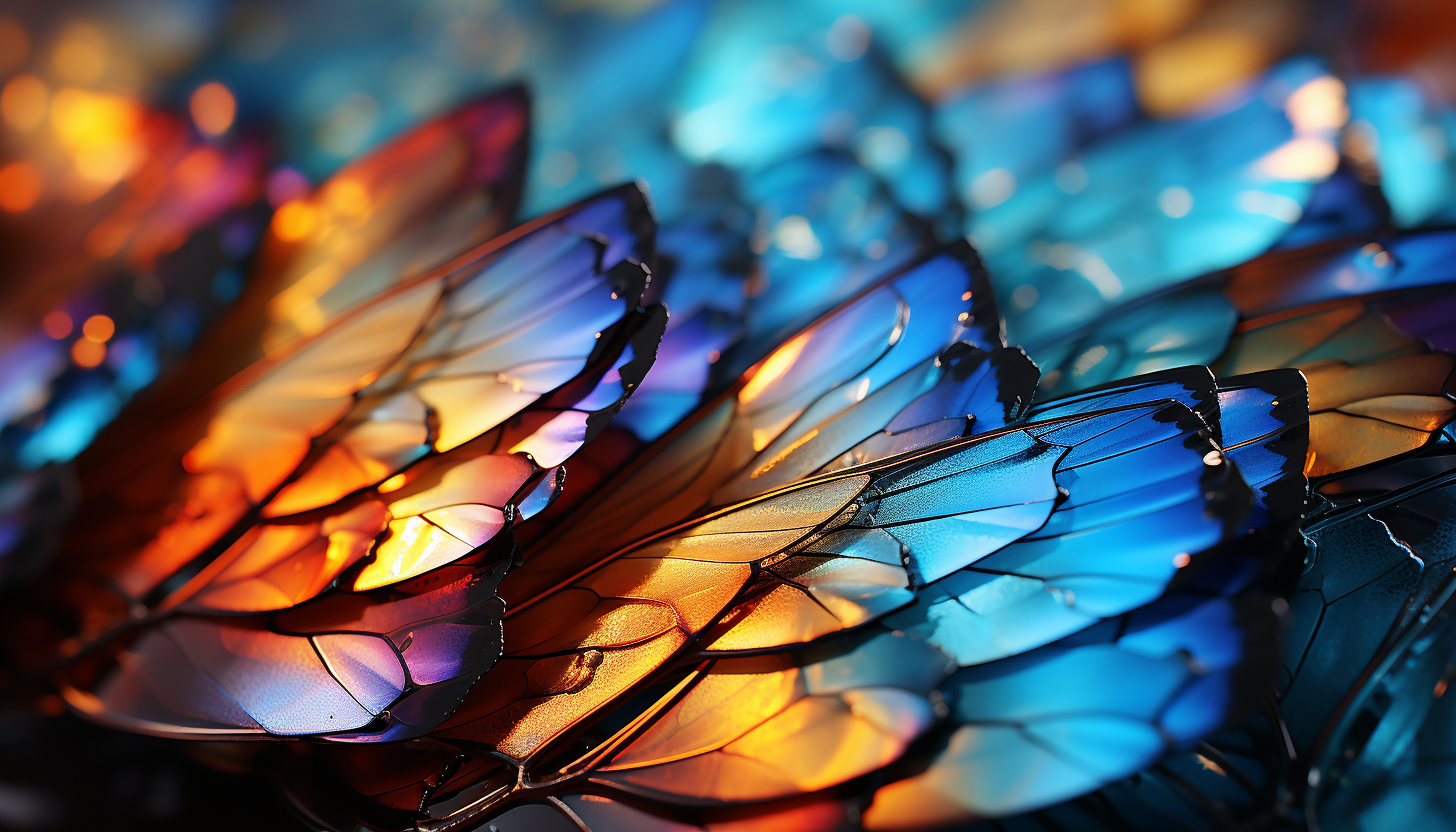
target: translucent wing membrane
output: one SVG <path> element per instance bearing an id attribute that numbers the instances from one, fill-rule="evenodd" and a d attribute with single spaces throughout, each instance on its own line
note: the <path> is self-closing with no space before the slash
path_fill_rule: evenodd
<path id="1" fill-rule="evenodd" d="M 478 99 L 422 125 L 339 170 L 312 195 L 292 209 L 292 217 L 307 217 L 312 221 L 289 223 L 290 216 L 276 222 L 262 258 L 271 295 L 266 312 L 271 326 L 263 336 L 266 347 L 279 347 L 296 335 L 316 332 L 335 316 L 393 284 L 423 272 L 509 229 L 522 193 L 529 124 L 529 103 L 524 89 L 514 89 Z"/>
<path id="2" fill-rule="evenodd" d="M 639 190 L 622 187 L 540 220 L 341 312 L 279 349 L 222 388 L 203 412 L 162 426 L 134 451 L 143 475 L 114 462 L 88 497 L 116 508 L 68 546 L 80 574 L 53 584 L 87 610 L 61 683 L 68 702 L 100 722 L 175 738 L 316 737 L 289 786 L 321 823 L 407 828 L 722 829 L 763 827 L 908 829 L 1034 810 L 1103 787 L 1203 738 L 1244 706 L 1245 692 L 1271 671 L 1268 604 L 1241 594 L 1268 567 L 1249 539 L 1277 539 L 1303 514 L 1308 431 L 1298 370 L 1217 379 L 1206 367 L 1172 367 L 1033 403 L 1039 371 L 1021 350 L 1007 345 L 983 264 L 965 242 L 931 251 L 875 187 L 825 169 L 846 160 L 817 154 L 762 172 L 755 185 L 777 195 L 768 289 L 746 299 L 668 282 L 648 291 L 656 228 Z M 711 241 L 699 260 L 678 254 L 668 270 L 739 290 L 731 233 L 681 236 Z M 832 180 L 842 202 L 805 199 L 804 177 Z M 610 435 L 605 426 L 639 387 L 647 396 Z M 673 324 L 643 296 L 680 305 Z M 811 245 L 836 248 L 815 273 Z M 1135 367 L 1139 344 L 1107 366 Z M 98 544 L 115 555 L 81 558 Z"/>
<path id="3" fill-rule="evenodd" d="M 1149 299 L 1127 303 L 1084 326 L 1046 338 L 1031 349 L 1031 355 L 1044 370 L 1043 383 L 1038 392 L 1040 397 L 1069 394 L 1083 389 L 1130 376 L 1192 365 L 1210 364 L 1218 358 L 1237 324 L 1238 313 L 1216 285 L 1197 285 L 1181 288 Z"/>
<path id="4" fill-rule="evenodd" d="M 311 195 L 300 195 L 280 208 L 258 253 L 257 264 L 229 315 L 203 335 L 186 365 L 160 379 L 143 395 L 144 406 L 127 411 L 80 461 L 83 472 L 106 466 L 113 453 L 123 453 L 155 430 L 159 416 L 202 404 L 212 390 L 269 352 L 287 348 L 298 337 L 322 332 L 333 319 L 376 293 L 444 264 L 447 260 L 506 231 L 513 222 L 522 187 L 530 108 L 525 91 L 514 89 L 482 97 L 423 124 L 340 168 Z"/>
<path id="5" fill-rule="evenodd" d="M 910 829 L 1019 812 L 1071 797 L 1123 778 L 1181 746 L 1187 746 L 1241 709 L 1238 701 L 1251 678 L 1258 678 L 1272 662 L 1273 616 L 1262 602 L 1174 596 L 1124 619 L 1110 621 L 1069 640 L 1011 660 L 955 672 L 945 685 L 953 726 L 922 771 L 880 788 L 863 818 L 866 829 Z"/>
<path id="6" fill-rule="evenodd" d="M 1456 403 L 1447 389 L 1456 358 L 1419 339 L 1420 333 L 1439 329 L 1449 314 L 1450 276 L 1444 262 L 1454 241 L 1449 232 L 1435 232 L 1358 245 L 1324 246 L 1251 264 L 1234 273 L 1225 291 L 1246 316 L 1216 368 L 1222 374 L 1254 372 L 1281 366 L 1301 369 L 1308 378 L 1311 440 L 1310 475 L 1324 475 L 1353 469 L 1425 446 L 1456 413 Z M 1400 323 L 1408 317 L 1414 325 L 1408 333 Z"/>
<path id="7" fill-rule="evenodd" d="M 635 459 L 631 466 L 526 558 L 502 588 L 513 606 L 540 594 L 597 560 L 642 537 L 704 511 L 762 493 L 825 466 L 889 426 L 899 410 L 943 383 L 976 388 L 994 368 L 1005 366 L 1027 385 L 1035 380 L 1013 356 L 998 360 L 978 374 L 968 372 L 977 359 L 937 361 L 938 356 L 958 341 L 983 351 L 1000 347 L 999 324 L 972 250 L 958 245 L 872 287 L 794 337 L 748 371 L 730 390 L 708 404 Z M 1009 389 L 989 395 L 995 384 L 984 387 L 980 419 L 1003 424 L 1030 395 Z M 968 411 L 955 414 L 950 423 L 915 434 L 922 444 L 963 434 Z M 942 419 L 936 414 L 895 428 L 915 429 Z"/>
<path id="8" fill-rule="evenodd" d="M 427 729 L 499 654 L 501 606 L 494 592 L 510 553 L 509 538 L 488 558 L 487 545 L 512 523 L 544 508 L 562 487 L 561 463 L 605 426 L 650 366 L 665 320 L 661 308 L 636 308 L 649 274 L 637 259 L 650 254 L 652 222 L 640 192 L 630 185 L 551 216 L 359 308 L 291 354 L 256 368 L 225 391 L 198 441 L 172 430 L 158 436 L 153 467 L 178 466 L 173 492 L 203 506 L 157 530 L 154 539 L 115 559 L 84 562 L 98 580 L 112 573 L 134 619 L 185 611 L 132 642 L 120 667 L 90 692 L 75 687 L 71 697 L 84 709 L 158 733 L 210 732 L 308 734 L 357 730 L 377 720 L 390 737 Z M 219 705 L 210 708 L 156 689 L 161 679 L 208 679 Z M 288 609 L 333 588 L 375 594 L 332 596 L 279 618 L 193 618 L 193 613 L 255 613 Z M 89 620 L 81 636 L 94 639 L 125 621 Z M 118 526 L 97 525 L 90 538 L 116 544 Z M 273 690 L 273 672 L 300 681 L 297 690 Z M 478 564 L 451 578 L 453 562 Z"/>
<path id="9" fill-rule="evenodd" d="M 920 258 L 935 245 L 929 225 L 899 206 L 885 184 L 848 154 L 818 151 L 786 158 L 756 172 L 744 182 L 745 198 L 758 207 L 756 241 L 761 283 L 746 307 L 747 340 L 728 357 L 727 371 L 736 375 L 823 313 L 872 283 Z"/>
<path id="10" fill-rule="evenodd" d="M 1314 477 L 1344 472 L 1417 450 L 1437 438 L 1456 412 L 1448 386 L 1455 365 L 1447 332 L 1456 313 L 1449 260 L 1456 237 L 1450 230 L 1402 234 L 1375 234 L 1276 252 L 1110 314 L 1070 334 L 1046 340 L 1032 352 L 1046 370 L 1043 392 L 1077 390 L 1105 379 L 1192 361 L 1211 364 L 1220 377 L 1289 367 L 1304 371 L 1309 387 L 1311 450 L 1307 471 Z"/>
<path id="11" fill-rule="evenodd" d="M 1343 87 L 1314 61 L 1296 59 L 1277 65 L 1218 109 L 1171 119 L 1151 119 L 1088 143 L 1086 149 L 1054 147 L 1044 163 L 1018 173 L 1009 167 L 978 171 L 974 152 L 957 161 L 971 176 L 967 196 L 975 211 L 966 229 L 985 252 L 1005 308 L 1010 336 L 1039 360 L 1044 345 L 1058 340 L 1067 329 L 1086 325 L 1129 301 L 1163 292 L 1211 270 L 1230 267 L 1273 246 L 1303 214 L 1315 187 L 1334 169 L 1298 168 L 1288 162 L 1304 149 L 1337 161 L 1334 129 L 1300 120 L 1298 108 L 1313 98 L 1343 107 Z M 1184 309 L 1181 316 L 1213 330 L 1204 310 Z M 1139 339 L 1133 330 L 1113 327 L 1120 341 Z M 1175 332 L 1159 326 L 1154 344 Z M 1085 349 L 1102 346 L 1110 352 L 1117 344 L 1091 343 Z M 1095 352 L 1082 361 L 1088 366 L 1098 358 Z"/>
<path id="12" fill-rule="evenodd" d="M 728 198 L 711 199 L 684 218 L 664 226 L 658 233 L 658 264 L 650 294 L 659 297 L 671 314 L 656 362 L 613 424 L 627 428 L 640 440 L 651 443 L 693 411 L 710 391 L 720 387 L 720 358 L 744 338 L 744 316 L 750 282 L 757 269 L 748 239 L 749 212 Z"/>
<path id="13" fill-rule="evenodd" d="M 689 519 L 574 564 L 577 573 L 556 585 L 531 583 L 571 573 L 559 562 L 533 576 L 531 566 L 563 538 L 529 547 L 500 590 L 507 601 L 504 656 L 433 737 L 461 749 L 489 748 L 524 769 L 523 781 L 503 774 L 455 781 L 450 797 L 424 801 L 431 819 L 537 817 L 537 808 L 490 812 L 504 800 L 571 794 L 585 783 L 699 811 L 820 792 L 886 769 L 890 781 L 863 818 L 882 829 L 1021 811 L 1100 787 L 1200 738 L 1238 709 L 1244 677 L 1267 674 L 1270 612 L 1262 602 L 1227 598 L 1248 584 L 1241 569 L 1222 568 L 1258 502 L 1215 438 L 1225 401 L 1239 448 L 1287 457 L 1262 481 L 1259 495 L 1303 491 L 1301 414 L 1271 405 L 1266 387 L 1297 402 L 1302 380 L 1293 372 L 1230 385 L 1226 400 L 1207 369 L 1170 370 L 1026 410 L 1035 372 L 1011 349 L 977 350 L 953 327 L 941 329 L 938 360 L 899 358 L 899 375 L 877 383 L 808 430 L 800 418 L 756 449 L 764 461 L 715 470 L 710 447 L 660 498 L 643 496 L 666 477 L 628 469 L 622 482 L 642 485 L 603 492 L 629 524 L 688 493 L 672 512 Z M 794 363 L 775 369 L 772 355 L 726 396 L 699 412 L 720 437 L 751 424 L 759 395 L 772 407 Z M 871 308 L 898 309 L 934 258 L 852 301 L 790 342 L 795 360 L 847 320 L 862 325 Z M 1080 672 L 1089 678 L 1122 662 L 1121 676 L 1157 679 L 1138 695 L 1074 692 L 1042 680 Z M 969 789 L 998 765 L 1010 788 Z M 671 449 L 700 424 L 691 420 L 657 446 Z M 1094 735 L 1115 744 L 1104 759 L 1085 750 Z M 897 345 L 909 342 L 921 305 L 913 304 Z M 894 344 L 870 365 L 868 377 L 896 356 Z M 836 390 L 834 376 L 793 384 Z M 1096 696 L 1111 696 L 1120 706 L 1104 715 Z M 814 413 L 824 394 L 789 412 Z M 589 519 L 602 503 L 589 501 L 580 511 Z M 1050 767 L 1062 772 L 1043 783 L 1037 773 Z M 954 424 L 954 436 L 923 428 Z M 762 392 L 753 382 L 773 370 Z"/>

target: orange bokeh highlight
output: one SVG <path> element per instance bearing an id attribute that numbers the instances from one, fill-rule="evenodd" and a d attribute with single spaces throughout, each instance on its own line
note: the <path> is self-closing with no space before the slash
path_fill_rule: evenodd
<path id="1" fill-rule="evenodd" d="M 747 404 L 755 400 L 790 369 L 810 339 L 811 333 L 807 332 L 794 338 L 770 354 L 757 368 L 739 393 L 738 398 L 741 403 Z"/>
<path id="2" fill-rule="evenodd" d="M 189 104 L 190 113 L 199 130 L 206 135 L 218 136 L 227 131 L 232 124 L 236 115 L 236 100 L 230 90 L 219 82 L 208 82 L 197 88 L 190 97 Z"/>
<path id="3" fill-rule="evenodd" d="M 77 83 L 89 84 L 99 79 L 107 66 L 107 46 L 104 34 L 95 27 L 82 22 L 68 26 L 52 54 L 52 65 L 62 77 Z"/>
<path id="4" fill-rule="evenodd" d="M 187 155 L 177 166 L 174 173 L 175 181 L 184 188 L 190 190 L 201 190 L 211 183 L 222 169 L 225 161 L 223 155 L 212 147 L 200 147 Z"/>
<path id="5" fill-rule="evenodd" d="M 97 343 L 105 343 L 115 334 L 115 325 L 111 318 L 105 315 L 94 315 L 87 319 L 82 328 L 83 335 L 87 339 Z"/>
<path id="6" fill-rule="evenodd" d="M 0 116 L 10 128 L 22 132 L 35 129 L 43 122 L 48 104 L 49 92 L 44 82 L 31 74 L 20 74 L 9 80 L 0 91 Z"/>
<path id="7" fill-rule="evenodd" d="M 70 316 L 64 310 L 53 310 L 43 318 L 42 326 L 47 335 L 56 340 L 65 338 L 72 332 L 74 325 Z"/>
<path id="8" fill-rule="evenodd" d="M 107 351 L 105 344 L 84 338 L 73 343 L 71 350 L 72 359 L 76 365 L 85 368 L 92 368 L 100 365 L 105 358 Z"/>
<path id="9" fill-rule="evenodd" d="M 314 230 L 318 221 L 317 209 L 308 202 L 301 200 L 293 200 L 282 205 L 274 215 L 271 226 L 274 234 L 282 241 L 289 242 L 301 240 Z"/>
<path id="10" fill-rule="evenodd" d="M 13 213 L 19 213 L 32 207 L 40 197 L 43 185 L 40 175 L 33 164 L 25 161 L 18 161 L 0 168 L 0 209 Z"/>

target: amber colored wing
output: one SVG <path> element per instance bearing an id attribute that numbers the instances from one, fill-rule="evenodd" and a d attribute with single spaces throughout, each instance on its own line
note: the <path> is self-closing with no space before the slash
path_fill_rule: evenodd
<path id="1" fill-rule="evenodd" d="M 1280 367 L 1294 367 L 1304 372 L 1309 384 L 1310 434 L 1309 475 L 1318 476 L 1352 469 L 1421 448 L 1456 415 L 1456 403 L 1450 383 L 1456 355 L 1435 350 L 1397 330 L 1375 304 L 1359 299 L 1311 310 L 1253 319 L 1241 325 L 1216 369 L 1222 376 L 1249 373 Z"/>
<path id="2" fill-rule="evenodd" d="M 604 426 L 650 363 L 662 326 L 662 312 L 636 309 L 649 274 L 638 259 L 649 254 L 652 222 L 641 191 L 626 185 L 533 224 L 361 305 L 283 355 L 269 357 L 222 388 L 207 409 L 166 425 L 114 463 L 100 487 L 93 478 L 83 510 L 93 520 L 67 537 L 51 586 L 81 618 L 75 635 L 81 647 L 131 621 L 148 620 L 178 607 L 221 612 L 252 612 L 289 607 L 335 585 L 360 590 L 405 580 L 475 550 L 520 512 L 544 480 L 547 497 L 559 482 L 553 468 Z"/>
<path id="3" fill-rule="evenodd" d="M 1122 407 L 1098 410 L 1092 400 L 1067 403 L 1067 413 L 934 444 L 889 458 L 818 473 L 647 539 L 616 553 L 554 591 L 508 610 L 504 658 L 436 737 L 494 748 L 544 778 L 559 749 L 650 678 L 663 678 L 662 671 L 724 656 L 773 653 L 816 642 L 890 614 L 889 627 L 912 633 L 936 656 L 968 666 L 1017 655 L 1157 600 L 1184 569 L 1199 570 L 1233 539 L 1247 516 L 1251 493 L 1217 449 L 1202 418 L 1168 395 L 1184 395 L 1186 382 L 1152 380 L 1102 394 Z M 819 789 L 868 772 L 897 757 L 920 730 L 908 727 L 909 735 L 878 750 L 866 741 L 861 762 L 812 777 L 755 789 L 739 776 L 724 774 L 722 794 L 707 794 L 698 761 L 676 779 L 682 800 L 759 800 Z M 606 724 L 625 727 L 587 741 L 581 759 L 561 773 L 587 773 L 641 725 L 634 719 L 605 717 Z M 743 694 L 734 719 L 703 717 L 702 731 L 732 731 L 733 719 L 760 721 L 772 715 L 742 703 L 779 700 Z M 697 756 L 692 737 L 665 726 L 658 731 L 672 750 L 651 753 L 652 764 Z M 828 714 L 846 708 L 843 700 L 822 715 L 796 712 L 782 723 L 842 734 Z M 896 724 L 929 724 L 923 714 Z M 639 718 L 649 723 L 663 712 L 650 710 Z M 845 414 L 873 405 L 867 397 Z M 1200 370 L 1211 395 L 1213 376 Z M 755 753 L 773 754 L 771 741 Z"/>
<path id="4" fill-rule="evenodd" d="M 612 552 L 696 514 L 734 503 L 817 470 L 879 433 L 900 434 L 914 426 L 919 445 L 964 434 L 966 415 L 976 411 L 981 424 L 1001 425 L 1018 414 L 1036 381 L 1034 371 L 1020 354 L 1003 353 L 981 371 L 1001 370 L 1020 379 L 1018 385 L 989 384 L 990 401 L 945 422 L 940 412 L 914 425 L 890 424 L 900 410 L 940 385 L 973 388 L 982 377 L 971 378 L 971 365 L 979 366 L 985 357 L 938 357 L 958 341 L 983 352 L 1001 346 L 1000 324 L 977 256 L 967 245 L 947 249 L 872 286 L 786 342 L 751 369 L 727 392 L 706 404 L 649 448 L 528 554 L 522 567 L 513 571 L 501 589 L 512 607 L 539 595 Z"/>
<path id="5" fill-rule="evenodd" d="M 1281 366 L 1302 369 L 1309 382 L 1310 431 L 1309 475 L 1320 476 L 1346 471 L 1419 449 L 1440 433 L 1456 414 L 1451 378 L 1456 362 L 1444 333 L 1456 317 L 1451 256 L 1456 250 L 1456 231 L 1434 231 L 1342 241 L 1262 258 L 1231 272 L 1225 291 L 1244 316 L 1216 369 L 1222 375 L 1256 372 Z"/>
<path id="6" fill-rule="evenodd" d="M 581 791 L 711 811 L 743 811 L 742 802 L 815 800 L 843 812 L 830 790 L 871 774 L 907 783 L 932 766 L 944 771 L 945 818 L 1029 808 L 1121 777 L 1216 725 L 1233 712 L 1250 675 L 1267 671 L 1256 632 L 1269 618 L 1256 602 L 1227 599 L 1247 586 L 1239 547 L 1258 501 L 1219 444 L 1304 458 L 1297 431 L 1304 414 L 1237 393 L 1259 384 L 1230 384 L 1227 401 L 1207 368 L 1183 368 L 1112 385 L 1026 410 L 1035 373 L 1018 351 L 956 342 L 928 360 L 906 355 L 899 373 L 806 424 L 789 421 L 790 438 L 768 437 L 757 461 L 709 478 L 702 460 L 684 459 L 693 475 L 669 484 L 629 469 L 623 480 L 640 490 L 605 492 L 633 522 L 700 481 L 709 497 L 677 507 L 680 520 L 565 573 L 542 593 L 506 602 L 502 655 L 411 764 L 396 777 L 366 772 L 367 751 L 329 753 L 372 801 L 415 814 L 423 828 L 521 817 L 547 822 L 532 806 L 587 806 Z M 1083 739 L 1114 728 L 1131 739 L 1096 772 L 1058 778 L 1055 788 L 954 799 L 991 764 L 961 760 L 968 736 L 992 736 L 1011 755 L 1002 780 L 1026 784 L 1041 766 L 1079 767 Z M 1300 466 L 1283 464 L 1259 492 L 1268 517 L 1295 518 L 1277 496 L 1304 483 Z M 854 301 L 807 330 L 800 353 L 844 320 L 874 319 Z M 1102 672 L 1159 679 L 1138 694 L 1094 681 Z M 1010 724 L 1039 718 L 1069 726 L 1060 738 Z M 704 412 L 741 406 L 756 374 Z M 1121 717 L 1084 719 L 1083 710 L 1126 698 Z M 1292 370 L 1263 386 L 1292 394 L 1303 380 Z M 529 547 L 505 587 L 555 540 Z M 907 292 L 876 295 L 862 296 L 898 310 Z M 1080 681 L 1072 690 L 1046 684 L 1065 671 Z M 951 711 L 962 691 L 985 708 Z M 794 380 L 835 390 L 837 377 Z M 671 449 L 697 423 L 662 440 Z M 735 487 L 749 496 L 717 505 Z M 788 412 L 814 413 L 815 399 Z"/>
<path id="7" fill-rule="evenodd" d="M 1000 723 L 1019 717 L 1011 703 L 1030 697 L 1019 713 L 1075 722 L 1077 730 L 1097 732 L 1101 716 L 1082 728 L 1087 702 L 1127 696 L 1126 719 L 1111 721 L 1135 739 L 1099 772 L 1063 780 L 1056 788 L 1082 792 L 1128 773 L 1224 720 L 1237 698 L 1226 695 L 1258 660 L 1260 637 L 1247 636 L 1255 621 L 1269 624 L 1267 609 L 1235 614 L 1249 605 L 1202 593 L 1136 614 L 1184 571 L 1208 564 L 1240 532 L 1249 492 L 1212 443 L 1202 419 L 1173 399 L 1069 415 L 941 443 L 900 457 L 817 475 L 643 542 L 506 619 L 506 654 L 435 738 L 466 748 L 486 748 L 525 764 L 524 781 L 459 782 L 461 799 L 428 805 L 428 814 L 455 821 L 512 798 L 529 800 L 583 788 L 583 783 L 662 803 L 724 807 L 747 801 L 791 799 L 846 783 L 892 765 L 926 737 L 987 733 L 1014 755 L 1003 776 L 1027 781 L 1044 765 L 1078 767 L 1079 734 L 1056 738 L 1050 752 L 1036 730 L 1003 732 Z M 1040 805 L 1062 793 L 982 795 L 955 804 L 954 796 L 991 771 L 980 760 L 968 771 L 953 770 L 948 817 Z M 1136 697 L 1092 683 L 1099 669 L 1118 665 L 1159 679 Z M 1048 610 L 1015 601 L 1040 594 L 1072 612 L 1029 634 L 1017 633 Z M 1018 582 L 958 598 L 939 589 L 961 577 Z M 1036 698 L 1067 667 L 1091 689 Z M 981 701 L 979 694 L 951 697 L 962 686 L 990 697 L 980 711 L 946 712 L 946 701 Z M 1174 721 L 1160 709 L 1180 700 L 1199 717 Z M 998 558 L 1019 564 L 1021 574 L 975 567 Z M 967 604 L 960 617 L 940 612 L 937 598 Z M 1162 384 L 1142 384 L 1145 395 L 1166 392 Z M 1071 644 L 1065 634 L 1094 627 Z M 897 608 L 883 626 L 870 623 Z"/>
<path id="8" fill-rule="evenodd" d="M 211 391 L 270 352 L 285 348 L 299 335 L 321 332 L 331 319 L 374 294 L 446 263 L 449 259 L 508 230 L 514 222 L 524 177 L 529 127 L 529 101 L 524 89 L 511 89 L 481 97 L 414 128 L 340 168 L 313 193 L 293 199 L 276 212 L 249 279 L 228 315 L 200 339 L 186 365 L 156 381 L 78 461 L 83 475 L 97 470 L 154 431 L 157 421 L 201 404 Z"/>

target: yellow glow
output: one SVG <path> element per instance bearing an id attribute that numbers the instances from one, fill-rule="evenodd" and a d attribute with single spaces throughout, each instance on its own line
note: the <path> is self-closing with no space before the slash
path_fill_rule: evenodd
<path id="1" fill-rule="evenodd" d="M 0 208 L 7 212 L 14 213 L 25 211 L 35 204 L 42 192 L 42 180 L 34 165 L 25 161 L 18 161 L 0 168 Z"/>
<path id="2" fill-rule="evenodd" d="M 87 84 L 96 81 L 106 68 L 106 42 L 104 34 L 96 27 L 86 24 L 74 24 L 63 33 L 52 55 L 53 66 L 62 77 L 77 83 Z"/>
<path id="3" fill-rule="evenodd" d="M 754 452 L 759 452 L 766 448 L 778 434 L 775 430 L 759 428 L 755 428 L 751 433 L 751 439 Z"/>
<path id="4" fill-rule="evenodd" d="M 757 469 L 751 473 L 750 479 L 755 479 L 772 469 L 777 464 L 785 459 L 797 449 L 817 436 L 819 432 L 817 427 L 793 442 Z M 757 438 L 754 443 L 757 445 Z"/>
<path id="5" fill-rule="evenodd" d="M 281 241 L 290 242 L 301 240 L 314 230 L 318 222 L 317 209 L 305 200 L 292 200 L 279 207 L 272 220 L 272 231 Z"/>
<path id="6" fill-rule="evenodd" d="M 132 143 L 119 143 L 85 148 L 78 152 L 75 163 L 78 175 L 85 181 L 104 185 L 109 185 L 121 180 L 139 165 L 142 160 L 142 149 Z"/>
<path id="7" fill-rule="evenodd" d="M 740 403 L 749 404 L 763 394 L 773 383 L 790 369 L 810 339 L 811 333 L 805 332 L 781 346 L 760 363 L 738 395 Z"/>
<path id="8" fill-rule="evenodd" d="M 1267 48 L 1254 33 L 1234 30 L 1213 29 L 1191 32 L 1149 48 L 1136 59 L 1135 83 L 1139 100 L 1151 114 L 1165 116 L 1185 113 L 1203 106 L 1248 80 L 1265 67 L 1270 59 Z"/>
<path id="9" fill-rule="evenodd" d="M 324 194 L 329 208 L 337 213 L 348 216 L 358 216 L 369 210 L 369 194 L 364 185 L 353 179 L 345 178 L 328 184 Z"/>
<path id="10" fill-rule="evenodd" d="M 389 493 L 397 490 L 405 485 L 406 481 L 405 475 L 401 473 L 393 476 L 383 481 L 378 487 L 379 493 Z"/>
<path id="11" fill-rule="evenodd" d="M 76 88 L 66 88 L 57 92 L 51 103 L 50 116 L 57 137 L 62 145 L 74 154 L 76 171 L 83 181 L 103 186 L 112 184 L 129 174 L 143 159 L 143 150 L 135 139 L 142 118 L 138 103 L 124 96 L 94 93 Z"/>
<path id="12" fill-rule="evenodd" d="M 224 133 L 232 125 L 236 112 L 236 101 L 230 90 L 219 82 L 208 82 L 197 88 L 189 98 L 189 110 L 196 125 L 202 133 L 215 136 Z"/>
<path id="13" fill-rule="evenodd" d="M 1331 76 L 1321 76 L 1306 83 L 1289 96 L 1285 105 L 1286 114 L 1296 131 L 1332 130 L 1342 128 L 1350 116 L 1346 100 L 1346 86 L 1339 80 Z"/>
<path id="14" fill-rule="evenodd" d="M 1339 153 L 1331 142 L 1320 138 L 1300 137 L 1285 143 L 1262 158 L 1256 165 L 1261 171 L 1275 178 L 1287 180 L 1312 180 L 1323 179 L 1335 171 L 1339 161 Z"/>
<path id="15" fill-rule="evenodd" d="M 40 125 L 45 117 L 49 95 L 46 85 L 33 75 L 23 74 L 11 79 L 0 92 L 0 114 L 9 127 L 18 131 L 29 131 Z"/>

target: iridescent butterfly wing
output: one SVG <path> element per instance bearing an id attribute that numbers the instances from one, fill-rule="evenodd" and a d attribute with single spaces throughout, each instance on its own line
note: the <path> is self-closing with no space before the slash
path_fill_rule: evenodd
<path id="1" fill-rule="evenodd" d="M 457 777 L 440 767 L 448 750 L 421 764 L 427 780 L 394 783 L 432 823 L 484 820 L 512 804 L 573 794 L 588 784 L 669 805 L 711 807 L 790 799 L 837 786 L 893 765 L 915 744 L 1015 718 L 995 702 L 1019 700 L 1067 663 L 1095 672 L 1123 661 L 1153 663 L 1166 683 L 1127 705 L 1126 746 L 1098 772 L 1063 778 L 1014 805 L 983 798 L 930 810 L 960 817 L 1022 810 L 1112 781 L 1201 736 L 1234 711 L 1236 678 L 1268 663 L 1242 641 L 1268 607 L 1227 597 L 1248 584 L 1213 580 L 1248 516 L 1254 497 L 1216 443 L 1220 401 L 1208 370 L 1130 383 L 1027 415 L 1035 373 L 1020 352 L 999 346 L 999 322 L 988 325 L 973 262 L 951 251 L 894 275 L 795 337 L 661 442 L 541 541 L 504 581 L 506 654 L 434 737 L 473 761 L 471 773 Z M 1075 761 L 1105 723 L 1077 723 L 1078 700 L 1025 702 L 1026 712 L 1074 721 L 1053 756 Z M 1047 759 L 1034 735 L 1011 732 L 1005 776 L 1029 778 Z M 901 798 L 876 798 L 884 829 L 918 822 Z M 962 741 L 935 775 L 949 787 L 979 768 L 958 763 Z M 945 703 L 963 685 L 990 710 L 953 715 Z M 1023 624 L 1047 613 L 1048 602 L 1068 611 L 1032 633 Z M 926 787 L 909 771 L 896 776 L 908 796 Z M 1126 614 L 1137 624 L 1100 624 Z M 1159 714 L 1184 693 L 1188 704 Z"/>
<path id="2" fill-rule="evenodd" d="M 269 357 L 221 390 L 208 410 L 163 427 L 150 447 L 139 448 L 147 467 L 96 498 L 121 502 L 117 511 L 70 542 L 67 574 L 55 580 L 63 596 L 87 603 L 76 639 L 87 649 L 133 624 L 152 625 L 129 639 L 121 666 L 92 661 L 73 673 L 67 690 L 73 704 L 99 719 L 167 735 L 308 734 L 413 724 L 449 713 L 439 683 L 471 681 L 481 668 L 463 666 L 449 645 L 474 644 L 473 658 L 488 666 L 501 612 L 493 588 L 509 560 L 510 542 L 487 546 L 516 520 L 541 510 L 561 487 L 561 463 L 603 427 L 648 367 L 663 327 L 664 313 L 636 306 L 649 276 L 639 259 L 650 255 L 652 224 L 642 193 L 628 185 L 537 221 L 345 312 L 330 327 L 281 356 Z M 153 472 L 170 490 L 138 495 L 134 487 Z M 207 615 L 291 611 L 283 616 L 217 619 Z M 395 699 L 421 707 L 420 716 L 397 704 L 393 717 L 380 715 Z M 439 569 L 471 557 L 480 568 Z M 303 603 L 331 589 L 351 593 Z"/>
<path id="3" fill-rule="evenodd" d="M 1339 110 L 1344 88 L 1318 64 L 1293 60 L 1270 71 L 1238 99 L 1240 105 L 1207 114 L 1145 122 L 1107 136 L 1064 165 L 1049 165 L 1025 181 L 1011 181 L 999 176 L 981 186 L 984 204 L 966 228 L 984 251 L 1004 307 L 1009 335 L 1035 356 L 1066 332 L 1137 298 L 1164 291 L 1213 269 L 1231 266 L 1268 249 L 1299 219 L 1315 185 L 1333 172 L 1338 157 L 1334 125 L 1308 114 Z M 1088 368 L 1106 354 L 1094 353 L 1081 361 Z"/>
<path id="4" fill-rule="evenodd" d="M 1268 256 L 1232 270 L 1224 291 L 1243 319 L 1216 368 L 1221 375 L 1253 372 L 1278 367 L 1296 367 L 1308 377 L 1310 394 L 1311 456 L 1307 467 L 1312 477 L 1337 473 L 1416 451 L 1442 438 L 1442 430 L 1456 412 L 1449 384 L 1456 357 L 1447 351 L 1453 308 L 1449 254 L 1456 237 L 1440 231 L 1403 235 L 1377 235 Z"/>

